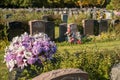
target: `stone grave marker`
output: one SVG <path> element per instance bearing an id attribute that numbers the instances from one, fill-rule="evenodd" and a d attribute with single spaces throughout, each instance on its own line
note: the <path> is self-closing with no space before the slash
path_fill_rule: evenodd
<path id="1" fill-rule="evenodd" d="M 31 35 L 41 32 L 45 33 L 49 36 L 51 40 L 54 40 L 54 29 L 55 31 L 54 26 L 54 22 L 48 21 L 44 21 L 40 20 L 42 21 L 38 20 L 31 20 L 33 21 L 29 21 L 30 29 L 30 33 Z"/>
<path id="2" fill-rule="evenodd" d="M 99 24 L 98 20 L 94 20 L 94 35 L 97 35 L 95 36 L 99 35 Z"/>
<path id="3" fill-rule="evenodd" d="M 49 72 L 44 73 L 32 79 L 33 80 L 88 80 L 88 73 L 85 72 L 79 69 L 70 68 L 68 69 L 63 69 L 53 70 Z"/>
<path id="4" fill-rule="evenodd" d="M 13 37 L 19 36 L 24 33 L 25 29 L 24 31 L 24 26 L 22 22 L 16 21 L 12 21 L 14 22 L 9 22 L 8 25 L 9 26 L 8 33 L 8 40 L 11 41 Z"/>
<path id="5" fill-rule="evenodd" d="M 110 12 L 105 12 L 105 19 L 112 19 L 112 13 Z"/>
<path id="6" fill-rule="evenodd" d="M 67 25 L 69 25 L 71 29 L 72 34 L 74 31 L 74 33 L 78 32 L 77 24 L 71 23 Z"/>
<path id="7" fill-rule="evenodd" d="M 58 13 L 58 11 L 54 11 L 54 15 L 57 15 Z"/>
<path id="8" fill-rule="evenodd" d="M 66 31 L 67 36 L 67 40 L 71 43 L 76 43 L 80 44 L 81 42 L 81 37 L 80 32 L 78 32 L 77 24 L 71 23 L 72 24 L 68 24 L 67 29 L 67 33 Z"/>
<path id="9" fill-rule="evenodd" d="M 83 23 L 84 35 L 93 35 L 94 33 L 94 20 L 83 20 L 82 23 Z"/>
<path id="10" fill-rule="evenodd" d="M 97 17 L 97 11 L 95 7 L 93 10 L 92 8 L 92 15 L 93 13 L 92 19 L 95 19 L 96 21 Z"/>
<path id="11" fill-rule="evenodd" d="M 42 20 L 47 21 L 49 21 L 49 16 L 48 15 L 44 15 L 43 17 L 42 15 Z"/>
<path id="12" fill-rule="evenodd" d="M 70 8 L 68 12 L 69 16 L 72 16 L 73 15 L 71 10 Z"/>
<path id="13" fill-rule="evenodd" d="M 55 26 L 54 22 L 50 21 L 45 21 L 45 33 L 49 36 L 51 40 L 54 40 L 55 38 Z"/>
<path id="14" fill-rule="evenodd" d="M 62 14 L 61 17 L 61 21 L 62 19 L 63 23 L 67 23 L 68 19 L 68 14 Z"/>
<path id="15" fill-rule="evenodd" d="M 82 23 L 83 23 L 84 35 L 98 35 L 99 33 L 99 24 L 97 20 L 91 20 L 93 19 L 89 20 L 83 20 Z"/>
<path id="16" fill-rule="evenodd" d="M 106 32 L 108 29 L 108 20 L 99 20 L 99 33 L 104 32 Z"/>
<path id="17" fill-rule="evenodd" d="M 111 80 L 120 80 L 120 63 L 118 64 L 113 66 L 111 70 L 111 75 L 110 73 Z"/>
<path id="18" fill-rule="evenodd" d="M 59 14 L 60 15 L 63 13 L 60 9 Z"/>
<path id="19" fill-rule="evenodd" d="M 41 32 L 44 32 L 45 34 L 45 26 L 44 21 L 34 20 L 30 21 L 29 20 L 30 32 L 31 35 Z"/>
<path id="20" fill-rule="evenodd" d="M 65 34 L 67 30 L 67 23 L 61 23 L 59 26 L 59 41 L 65 41 L 66 35 Z"/>

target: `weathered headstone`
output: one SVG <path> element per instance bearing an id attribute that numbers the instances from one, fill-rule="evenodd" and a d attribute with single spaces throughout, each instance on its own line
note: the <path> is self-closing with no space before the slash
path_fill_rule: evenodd
<path id="1" fill-rule="evenodd" d="M 112 19 L 112 13 L 110 12 L 105 12 L 105 19 Z"/>
<path id="2" fill-rule="evenodd" d="M 58 11 L 54 11 L 54 15 L 57 15 L 58 13 Z"/>
<path id="3" fill-rule="evenodd" d="M 67 29 L 67 33 L 66 31 L 67 36 L 67 40 L 71 43 L 76 43 L 80 44 L 81 42 L 81 37 L 80 32 L 78 32 L 77 24 L 71 23 L 72 24 L 68 24 Z"/>
<path id="4" fill-rule="evenodd" d="M 24 33 L 24 24 L 23 26 L 22 22 L 16 21 L 12 21 L 14 22 L 9 22 L 8 25 L 9 26 L 8 33 L 8 40 L 11 41 L 13 37 L 19 36 Z"/>
<path id="5" fill-rule="evenodd" d="M 93 19 L 97 20 L 95 19 L 97 19 L 97 10 L 95 6 L 92 10 L 94 11 L 92 11 L 93 15 Z"/>
<path id="6" fill-rule="evenodd" d="M 71 9 L 70 8 L 68 13 L 70 17 L 71 16 L 73 15 Z"/>
<path id="7" fill-rule="evenodd" d="M 71 29 L 71 32 L 78 32 L 77 24 L 72 23 L 68 25 L 70 26 Z"/>
<path id="8" fill-rule="evenodd" d="M 47 21 L 49 21 L 49 16 L 48 15 L 44 15 L 43 17 L 42 15 L 42 20 Z"/>
<path id="9" fill-rule="evenodd" d="M 30 30 L 30 34 L 32 35 L 40 32 L 44 32 L 45 34 L 45 26 L 44 21 L 34 20 L 30 21 L 29 20 Z"/>
<path id="10" fill-rule="evenodd" d="M 99 33 L 104 32 L 106 32 L 108 29 L 108 20 L 99 20 Z"/>
<path id="11" fill-rule="evenodd" d="M 87 19 L 92 19 L 93 18 L 93 14 L 91 9 L 90 8 L 87 12 Z"/>
<path id="12" fill-rule="evenodd" d="M 94 20 L 94 35 L 97 35 L 95 36 L 99 35 L 99 24 L 98 20 Z"/>
<path id="13" fill-rule="evenodd" d="M 60 9 L 59 14 L 60 15 L 63 13 Z"/>
<path id="14" fill-rule="evenodd" d="M 45 33 L 52 39 L 50 40 L 54 40 L 54 22 L 48 21 L 32 20 L 34 21 L 29 21 L 30 29 L 30 33 L 31 35 L 41 32 Z"/>
<path id="15" fill-rule="evenodd" d="M 66 34 L 65 36 L 65 34 L 67 30 L 67 23 L 61 23 L 59 26 L 59 41 L 65 41 Z"/>
<path id="16" fill-rule="evenodd" d="M 83 23 L 84 35 L 98 35 L 99 33 L 99 24 L 97 20 L 83 20 Z"/>
<path id="17" fill-rule="evenodd" d="M 63 23 L 67 23 L 68 19 L 68 14 L 62 14 L 61 17 L 61 21 L 62 19 Z"/>
<path id="18" fill-rule="evenodd" d="M 120 63 L 112 67 L 111 74 L 110 73 L 111 80 L 120 80 Z"/>
<path id="19" fill-rule="evenodd" d="M 75 69 L 71 68 L 69 69 L 61 69 L 55 70 L 48 72 L 42 74 L 32 79 L 35 80 L 88 80 L 88 73 L 85 72 L 79 69 Z"/>
<path id="20" fill-rule="evenodd" d="M 51 40 L 54 40 L 55 38 L 55 26 L 54 22 L 50 21 L 45 21 L 45 33 L 49 36 Z"/>

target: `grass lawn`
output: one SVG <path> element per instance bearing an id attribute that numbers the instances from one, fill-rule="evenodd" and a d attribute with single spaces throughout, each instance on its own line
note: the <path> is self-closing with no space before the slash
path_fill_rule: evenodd
<path id="1" fill-rule="evenodd" d="M 58 50 L 61 51 L 67 50 L 68 52 L 72 53 L 78 51 L 78 52 L 82 50 L 86 50 L 87 48 L 87 51 L 100 50 L 106 49 L 110 50 L 116 48 L 120 48 L 120 40 L 118 41 L 113 41 L 107 42 L 93 43 L 79 44 L 74 45 L 76 44 L 70 44 L 66 42 L 56 44 L 58 45 Z"/>

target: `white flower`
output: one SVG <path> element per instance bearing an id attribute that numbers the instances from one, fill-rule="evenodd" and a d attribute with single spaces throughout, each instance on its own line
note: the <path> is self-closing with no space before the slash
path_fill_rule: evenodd
<path id="1" fill-rule="evenodd" d="M 23 46 L 19 47 L 18 48 L 16 51 L 18 53 L 19 53 L 25 50 L 25 47 Z"/>
<path id="2" fill-rule="evenodd" d="M 32 53 L 30 52 L 24 51 L 24 54 L 25 58 L 29 59 L 30 58 L 32 57 Z"/>
<path id="3" fill-rule="evenodd" d="M 19 39 L 18 35 L 17 37 L 14 37 L 12 41 L 14 43 L 16 43 Z"/>
<path id="4" fill-rule="evenodd" d="M 23 59 L 23 64 L 19 65 L 22 70 L 25 66 L 27 66 L 26 60 L 27 61 L 26 59 Z"/>
<path id="5" fill-rule="evenodd" d="M 15 61 L 14 60 L 10 60 L 7 64 L 7 67 L 9 67 L 9 71 L 12 71 L 15 65 Z"/>

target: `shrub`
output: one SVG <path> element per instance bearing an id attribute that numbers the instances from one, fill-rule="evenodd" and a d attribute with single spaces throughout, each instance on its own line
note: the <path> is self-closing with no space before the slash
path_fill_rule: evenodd
<path id="1" fill-rule="evenodd" d="M 107 80 L 111 78 L 109 77 L 111 68 L 114 64 L 118 63 L 120 59 L 120 55 L 119 53 L 120 49 L 110 50 L 102 50 L 94 51 L 94 50 L 90 52 L 86 51 L 89 49 L 87 49 L 85 50 L 71 54 L 70 55 L 69 51 L 66 50 L 63 52 L 58 51 L 58 52 L 55 56 L 52 61 L 48 62 L 46 62 L 44 68 L 43 66 L 43 70 L 40 71 L 44 72 L 49 71 L 61 68 L 79 68 L 83 70 L 84 71 L 88 72 L 90 80 Z"/>

